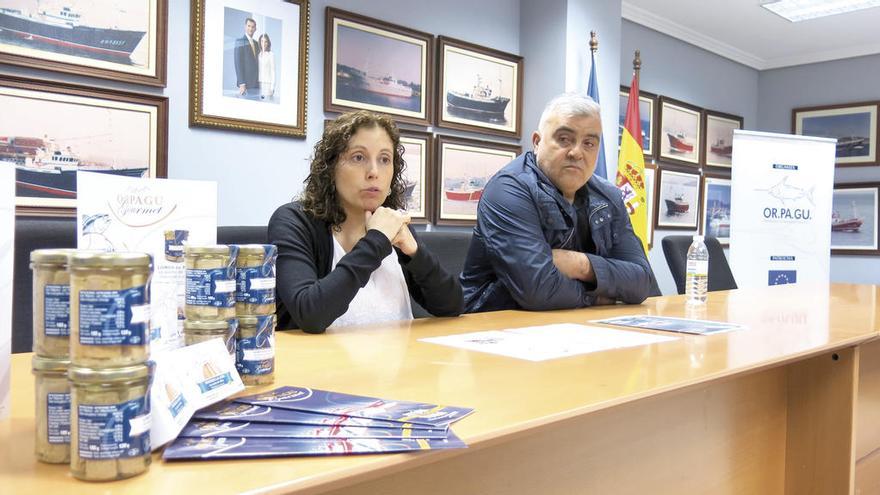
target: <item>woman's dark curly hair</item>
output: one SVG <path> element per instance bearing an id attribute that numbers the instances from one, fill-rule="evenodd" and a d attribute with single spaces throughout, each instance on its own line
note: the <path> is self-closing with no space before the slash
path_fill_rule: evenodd
<path id="1" fill-rule="evenodd" d="M 403 174 L 406 164 L 402 157 L 404 149 L 400 142 L 400 135 L 397 126 L 389 117 L 371 112 L 362 110 L 344 114 L 328 124 L 325 128 L 322 138 L 314 147 L 314 153 L 308 177 L 304 180 L 305 188 L 299 199 L 305 212 L 337 228 L 346 220 L 346 215 L 337 195 L 335 180 L 335 171 L 341 155 L 345 152 L 353 135 L 361 128 L 381 127 L 386 131 L 392 143 L 393 153 L 393 173 L 389 195 L 382 206 L 394 209 L 404 208 L 404 183 Z"/>

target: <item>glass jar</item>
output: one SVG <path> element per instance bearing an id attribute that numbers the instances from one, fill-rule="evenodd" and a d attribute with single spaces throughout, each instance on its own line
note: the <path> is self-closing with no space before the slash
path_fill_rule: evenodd
<path id="1" fill-rule="evenodd" d="M 33 373 L 35 377 L 35 417 L 36 421 L 35 450 L 36 458 L 40 461 L 48 463 L 70 463 L 70 388 L 67 375 L 70 362 L 67 358 L 62 359 L 38 356 L 34 355 L 32 359 Z"/>
<path id="2" fill-rule="evenodd" d="M 179 263 L 184 261 L 184 246 L 188 238 L 188 230 L 164 230 L 164 251 L 165 259 L 170 262 Z"/>
<path id="3" fill-rule="evenodd" d="M 184 331 L 185 345 L 190 345 L 216 338 L 222 339 L 233 361 L 235 358 L 235 339 L 238 328 L 238 318 L 233 318 L 228 320 L 212 321 L 196 321 L 188 320 L 184 321 Z"/>
<path id="4" fill-rule="evenodd" d="M 239 327 L 236 339 L 236 367 L 245 385 L 265 385 L 274 383 L 275 343 L 274 333 L 275 329 L 275 315 L 261 315 L 253 316 L 247 315 L 239 317 Z"/>
<path id="5" fill-rule="evenodd" d="M 186 281 L 185 292 L 185 315 L 188 320 L 207 321 L 227 320 L 236 316 L 235 311 L 235 269 L 238 250 L 236 246 L 216 245 L 218 246 L 186 246 L 185 251 Z"/>
<path id="6" fill-rule="evenodd" d="M 68 373 L 71 385 L 71 447 L 70 469 L 75 478 L 90 481 L 99 481 L 123 479 L 146 472 L 151 462 L 149 385 L 152 372 L 151 363 L 115 368 L 97 369 L 72 365 Z"/>
<path id="7" fill-rule="evenodd" d="M 100 367 L 113 367 L 144 363 L 149 355 L 149 342 L 150 300 L 149 283 L 152 272 L 152 257 L 144 253 L 109 253 L 89 251 L 75 251 L 70 258 L 70 280 L 71 284 L 70 305 L 71 336 L 70 353 L 72 364 L 77 366 Z"/>
<path id="8" fill-rule="evenodd" d="M 275 298 L 277 247 L 273 245 L 249 244 L 238 246 L 239 250 L 236 267 L 236 313 L 240 315 L 267 315 L 275 313 Z"/>
<path id="9" fill-rule="evenodd" d="M 32 322 L 33 338 L 33 350 L 36 354 L 47 357 L 68 358 L 70 351 L 69 337 L 70 333 L 69 321 L 70 303 L 70 276 L 68 270 L 68 257 L 75 250 L 69 249 L 41 249 L 30 252 L 30 267 L 32 271 L 33 288 L 32 297 L 33 318 Z"/>

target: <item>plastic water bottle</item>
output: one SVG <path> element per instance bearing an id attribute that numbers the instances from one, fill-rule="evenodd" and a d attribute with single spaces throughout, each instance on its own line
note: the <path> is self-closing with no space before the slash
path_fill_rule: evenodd
<path id="1" fill-rule="evenodd" d="M 708 283 L 708 262 L 709 258 L 708 251 L 704 243 L 704 239 L 702 235 L 694 235 L 692 243 L 688 250 L 687 257 L 685 290 L 688 304 L 705 304 L 707 299 Z"/>

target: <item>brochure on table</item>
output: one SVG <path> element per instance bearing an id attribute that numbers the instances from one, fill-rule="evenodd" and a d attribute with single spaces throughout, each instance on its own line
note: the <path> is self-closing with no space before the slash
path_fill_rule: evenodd
<path id="1" fill-rule="evenodd" d="M 744 329 L 742 325 L 733 323 L 658 316 L 644 315 L 632 315 L 599 320 L 593 320 L 594 323 L 623 326 L 680 333 L 706 335 Z"/>
<path id="2" fill-rule="evenodd" d="M 8 417 L 10 408 L 10 381 L 12 292 L 13 288 L 13 265 L 15 206 L 15 167 L 0 163 L 0 235 L 0 280 L 0 420 Z"/>
<path id="3" fill-rule="evenodd" d="M 209 406 L 245 388 L 235 368 L 234 363 L 230 361 L 227 349 L 222 340 L 218 338 L 158 354 L 153 359 L 156 364 L 151 390 L 151 407 L 152 415 L 151 444 L 153 451 L 177 437 L 197 409 Z"/>
<path id="4" fill-rule="evenodd" d="M 675 340 L 676 337 L 664 336 L 592 326 L 573 324 L 554 324 L 502 330 L 493 330 L 420 339 L 420 341 L 532 361 L 541 361 L 612 349 L 653 344 Z"/>
<path id="5" fill-rule="evenodd" d="M 182 327 L 185 283 L 185 268 L 183 260 L 183 249 L 186 244 L 211 245 L 216 244 L 217 208 L 217 185 L 213 182 L 179 180 L 130 178 L 98 173 L 78 172 L 77 239 L 79 248 L 112 251 L 136 251 L 147 252 L 153 256 L 154 270 L 151 282 L 151 353 L 155 355 L 183 345 Z"/>

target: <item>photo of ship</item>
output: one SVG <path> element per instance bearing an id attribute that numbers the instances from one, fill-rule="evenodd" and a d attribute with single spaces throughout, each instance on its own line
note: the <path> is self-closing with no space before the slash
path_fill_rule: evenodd
<path id="1" fill-rule="evenodd" d="M 710 145 L 710 152 L 722 157 L 731 158 L 732 156 L 732 143 L 728 142 L 723 139 L 719 139 Z"/>
<path id="2" fill-rule="evenodd" d="M 878 238 L 878 202 L 880 202 L 880 190 L 873 184 L 865 187 L 835 187 L 832 200 L 830 229 L 831 233 L 831 249 L 837 249 L 874 251 L 880 247 L 880 238 Z"/>
<path id="3" fill-rule="evenodd" d="M 667 210 L 667 215 L 677 215 L 686 214 L 690 208 L 690 204 L 685 199 L 683 194 L 677 194 L 671 199 L 668 198 L 664 199 Z"/>
<path id="4" fill-rule="evenodd" d="M 37 9 L 32 12 L 24 9 L 0 8 L 0 38 L 14 41 L 23 46 L 119 63 L 131 64 L 132 53 L 145 37 L 146 31 L 116 29 L 112 27 L 91 26 L 83 24 L 81 13 L 66 5 L 50 8 L 43 8 L 37 1 Z"/>
<path id="5" fill-rule="evenodd" d="M 0 136 L 0 162 L 12 163 L 16 169 L 16 195 L 26 197 L 71 199 L 76 197 L 76 171 L 86 171 L 131 177 L 143 177 L 148 172 L 148 167 L 123 167 L 93 162 L 84 162 L 68 147 L 62 147 L 49 137 L 44 138 L 13 136 Z"/>
<path id="6" fill-rule="evenodd" d="M 831 228 L 832 232 L 858 232 L 863 224 L 863 220 L 855 217 L 845 218 L 840 217 L 839 212 L 833 212 L 832 217 Z"/>
<path id="7" fill-rule="evenodd" d="M 678 133 L 674 134 L 668 131 L 667 134 L 671 151 L 679 153 L 693 153 L 694 149 L 694 144 L 688 141 L 683 133 Z"/>
<path id="8" fill-rule="evenodd" d="M 452 187 L 448 187 L 444 189 L 444 194 L 447 200 L 456 201 L 461 201 L 478 202 L 481 198 L 486 180 L 470 178 L 457 181 L 458 183 Z"/>
<path id="9" fill-rule="evenodd" d="M 412 97 L 413 91 L 409 85 L 402 84 L 389 75 L 384 77 L 369 77 L 365 78 L 364 89 L 369 92 L 384 95 L 403 98 L 408 98 Z"/>
<path id="10" fill-rule="evenodd" d="M 447 102 L 450 106 L 472 111 L 495 114 L 503 114 L 506 109 L 509 102 L 510 98 L 495 95 L 489 85 L 483 81 L 478 73 L 475 84 L 470 92 L 462 91 L 447 91 L 446 97 Z"/>

